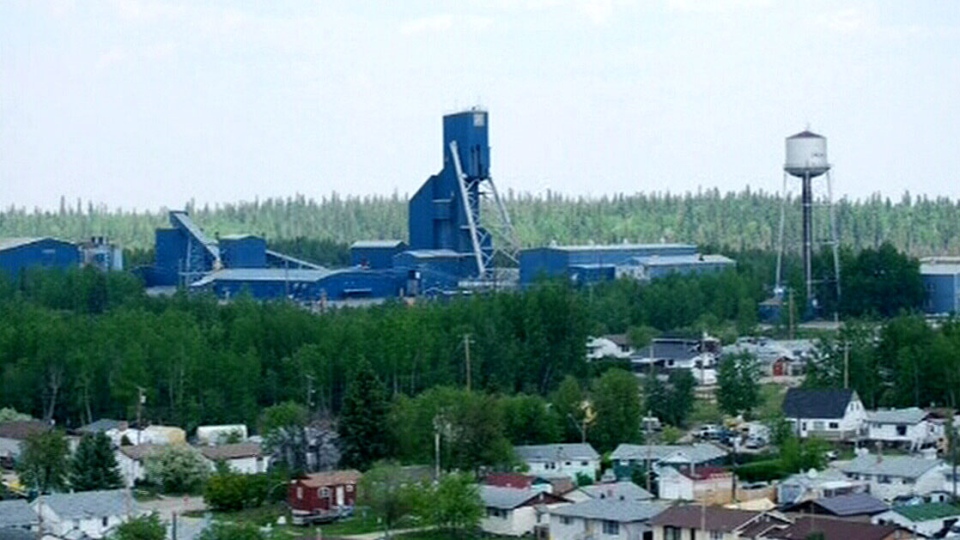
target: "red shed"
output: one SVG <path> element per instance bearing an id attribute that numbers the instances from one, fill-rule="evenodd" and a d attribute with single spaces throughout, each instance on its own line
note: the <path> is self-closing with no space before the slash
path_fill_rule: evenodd
<path id="1" fill-rule="evenodd" d="M 334 518 L 342 515 L 356 504 L 357 485 L 362 473 L 355 470 L 344 470 L 315 473 L 291 481 L 288 491 L 287 501 L 292 511 L 295 523 Z"/>

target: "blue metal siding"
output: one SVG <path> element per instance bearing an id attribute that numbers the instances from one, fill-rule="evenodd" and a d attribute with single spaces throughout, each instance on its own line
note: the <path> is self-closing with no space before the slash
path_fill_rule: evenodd
<path id="1" fill-rule="evenodd" d="M 219 240 L 220 255 L 224 268 L 267 268 L 266 253 L 266 243 L 264 239 L 254 236 L 248 236 L 241 238 L 223 238 Z"/>
<path id="2" fill-rule="evenodd" d="M 77 245 L 67 242 L 50 238 L 45 238 L 26 244 L 0 251 L 0 269 L 12 277 L 17 276 L 23 269 L 38 267 L 67 269 L 80 266 L 80 253 Z"/>
<path id="3" fill-rule="evenodd" d="M 155 234 L 156 264 L 155 271 L 149 273 L 148 286 L 172 286 L 178 284 L 178 278 L 186 251 L 186 236 L 178 229 L 156 229 Z"/>
<path id="4" fill-rule="evenodd" d="M 394 247 L 351 247 L 351 261 L 354 266 L 360 266 L 372 269 L 388 269 L 393 267 L 393 262 L 394 256 L 403 251 L 405 246 L 401 243 Z"/>
<path id="5" fill-rule="evenodd" d="M 958 304 L 958 281 L 960 281 L 960 275 L 948 274 L 926 274 L 921 277 L 927 296 L 924 306 L 924 311 L 929 314 L 943 314 L 956 313 Z"/>
<path id="6" fill-rule="evenodd" d="M 519 256 L 520 270 L 520 285 L 529 285 L 541 277 L 568 276 L 569 260 L 568 254 L 564 251 L 549 247 L 540 247 L 521 251 Z"/>

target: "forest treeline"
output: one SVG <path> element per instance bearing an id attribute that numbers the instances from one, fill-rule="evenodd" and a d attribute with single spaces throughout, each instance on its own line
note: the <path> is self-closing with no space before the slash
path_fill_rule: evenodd
<path id="1" fill-rule="evenodd" d="M 36 269 L 11 279 L 0 277 L 0 404 L 71 427 L 100 417 L 133 419 L 139 387 L 146 393 L 145 419 L 191 427 L 201 424 L 245 422 L 254 425 L 262 408 L 292 400 L 337 414 L 341 408 L 346 385 L 358 364 L 368 362 L 392 395 L 415 396 L 434 387 L 465 385 L 468 346 L 472 388 L 495 394 L 549 395 L 569 375 L 588 387 L 596 372 L 585 360 L 587 336 L 611 333 L 652 336 L 665 331 L 697 336 L 706 331 L 730 340 L 756 327 L 758 302 L 767 297 L 776 257 L 766 252 L 742 252 L 735 270 L 700 276 L 672 275 L 646 283 L 624 279 L 579 289 L 564 281 L 545 281 L 524 292 L 478 295 L 442 300 L 394 301 L 364 309 L 341 309 L 319 316 L 291 303 L 262 303 L 242 297 L 226 305 L 211 297 L 181 293 L 172 297 L 150 298 L 132 273 L 102 273 L 91 268 L 64 271 Z M 843 275 L 849 287 L 860 286 L 859 301 L 843 315 L 888 314 L 880 309 L 915 310 L 920 300 L 915 293 L 894 296 L 879 280 L 919 282 L 916 261 L 887 246 L 844 255 L 850 270 Z M 798 260 L 788 259 L 788 268 L 799 268 Z M 875 272 L 879 266 L 897 271 Z M 791 281 L 801 279 L 794 269 Z"/>
<path id="2" fill-rule="evenodd" d="M 691 194 L 644 194 L 607 196 L 599 198 L 573 198 L 551 193 L 541 196 L 509 192 L 504 196 L 521 244 L 528 247 L 558 243 L 687 242 L 741 251 L 750 249 L 771 250 L 776 249 L 782 199 L 775 193 L 748 190 L 724 193 L 716 189 Z M 407 239 L 407 197 L 402 195 L 355 197 L 334 194 L 317 199 L 302 196 L 210 206 L 189 202 L 184 206 L 210 235 L 247 232 L 262 235 L 272 242 L 289 241 L 299 238 L 326 240 L 344 245 L 359 239 Z M 960 254 L 960 202 L 945 198 L 904 195 L 898 201 L 876 195 L 862 200 L 841 199 L 835 206 L 838 233 L 842 243 L 856 251 L 888 242 L 912 256 Z M 50 235 L 74 241 L 101 234 L 132 250 L 152 248 L 154 228 L 167 226 L 166 211 L 129 212 L 77 201 L 72 203 L 62 199 L 59 210 L 44 211 L 10 207 L 0 213 L 0 237 Z M 796 246 L 801 233 L 800 209 L 795 199 L 787 207 L 785 234 L 790 245 Z M 828 221 L 822 218 L 816 225 L 818 239 L 828 239 Z"/>

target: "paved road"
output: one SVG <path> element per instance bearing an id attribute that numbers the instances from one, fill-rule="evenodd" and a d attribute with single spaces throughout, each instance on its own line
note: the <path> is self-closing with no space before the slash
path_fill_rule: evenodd
<path id="1" fill-rule="evenodd" d="M 384 533 L 381 531 L 369 533 L 352 535 L 340 535 L 336 538 L 343 540 L 379 540 L 384 538 Z M 397 529 L 391 531 L 391 538 L 401 534 L 423 531 L 431 529 L 431 527 L 421 527 L 419 528 Z"/>
<path id="2" fill-rule="evenodd" d="M 142 502 L 138 503 L 142 509 L 153 512 L 154 511 L 159 513 L 161 519 L 168 521 L 172 518 L 172 514 L 175 512 L 180 515 L 187 511 L 202 511 L 207 509 L 202 497 L 173 497 L 161 496 L 161 499 Z"/>

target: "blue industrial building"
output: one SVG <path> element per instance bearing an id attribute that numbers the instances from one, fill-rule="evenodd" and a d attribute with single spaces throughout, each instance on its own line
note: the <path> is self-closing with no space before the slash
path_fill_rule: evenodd
<path id="1" fill-rule="evenodd" d="M 622 244 L 618 245 L 555 246 L 527 249 L 520 252 L 520 285 L 527 286 L 542 277 L 563 277 L 579 284 L 586 284 L 626 277 L 642 280 L 654 279 L 673 273 L 687 274 L 696 273 L 719 272 L 734 266 L 735 262 L 725 256 L 700 254 L 695 245 L 681 244 Z"/>
<path id="2" fill-rule="evenodd" d="M 241 268 L 220 270 L 211 273 L 190 285 L 191 290 L 213 292 L 218 298 L 229 299 L 246 293 L 255 298 L 266 300 L 287 298 L 303 302 L 339 301 L 357 299 L 379 299 L 401 296 L 404 292 L 399 285 L 400 281 L 394 275 L 362 269 L 319 270 L 314 269 Z"/>
<path id="3" fill-rule="evenodd" d="M 351 262 L 353 266 L 375 269 L 385 269 L 394 267 L 394 257 L 407 249 L 407 244 L 400 240 L 373 240 L 371 241 L 358 241 L 353 243 L 350 247 Z"/>
<path id="4" fill-rule="evenodd" d="M 933 315 L 944 315 L 960 313 L 960 258 L 931 258 L 921 261 L 920 272 L 926 295 L 923 308 L 925 313 Z"/>
<path id="5" fill-rule="evenodd" d="M 8 278 L 14 278 L 27 268 L 40 267 L 65 269 L 79 267 L 81 258 L 81 253 L 79 247 L 73 243 L 48 237 L 37 238 L 14 238 L 0 239 L 0 270 L 6 274 Z"/>

